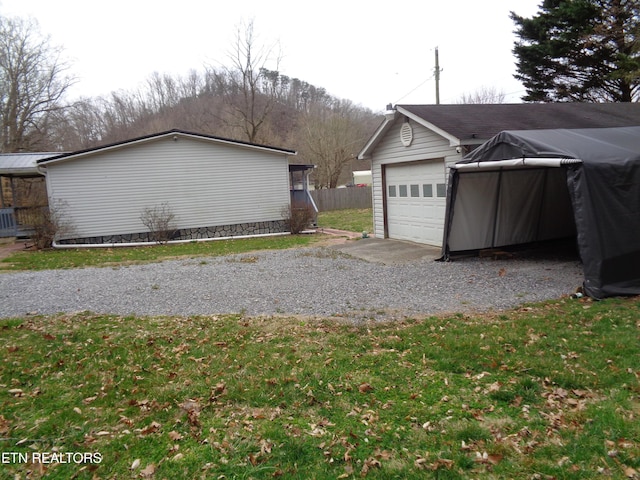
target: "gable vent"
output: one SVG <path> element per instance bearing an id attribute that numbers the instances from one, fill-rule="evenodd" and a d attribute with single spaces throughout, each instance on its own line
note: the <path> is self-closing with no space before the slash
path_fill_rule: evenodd
<path id="1" fill-rule="evenodd" d="M 403 145 L 403 146 L 407 147 L 411 145 L 413 138 L 413 131 L 411 126 L 409 122 L 405 122 L 402 126 L 400 132 L 400 138 Z"/>

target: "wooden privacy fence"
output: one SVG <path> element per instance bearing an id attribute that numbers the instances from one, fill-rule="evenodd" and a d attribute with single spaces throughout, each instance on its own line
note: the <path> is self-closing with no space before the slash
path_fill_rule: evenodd
<path id="1" fill-rule="evenodd" d="M 309 191 L 320 212 L 335 210 L 357 208 L 372 208 L 372 191 L 371 187 L 350 187 L 346 188 L 328 189 L 315 190 Z"/>

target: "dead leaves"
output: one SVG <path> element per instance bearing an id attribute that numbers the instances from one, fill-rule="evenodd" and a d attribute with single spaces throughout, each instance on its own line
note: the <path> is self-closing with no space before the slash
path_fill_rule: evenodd
<path id="1" fill-rule="evenodd" d="M 200 427 L 200 421 L 199 419 L 202 408 L 198 400 L 188 399 L 183 402 L 179 404 L 181 410 L 186 413 L 188 419 L 188 423 L 193 427 Z"/>
<path id="2" fill-rule="evenodd" d="M 364 393 L 363 394 L 372 392 L 375 389 L 368 383 L 363 383 L 359 385 L 358 389 L 360 393 Z"/>
<path id="3" fill-rule="evenodd" d="M 140 476 L 143 478 L 148 478 L 153 477 L 156 471 L 156 465 L 152 463 L 151 463 L 140 472 Z"/>
<path id="4" fill-rule="evenodd" d="M 313 437 L 321 437 L 327 435 L 327 427 L 335 426 L 335 424 L 330 422 L 328 419 L 321 419 L 317 424 L 313 423 L 309 424 L 310 430 L 306 433 Z"/>
<path id="5" fill-rule="evenodd" d="M 7 436 L 10 430 L 10 424 L 8 420 L 2 415 L 0 415 L 0 436 Z"/>
<path id="6" fill-rule="evenodd" d="M 362 477 L 366 476 L 371 469 L 376 468 L 381 468 L 382 465 L 379 459 L 375 457 L 370 457 L 364 461 L 363 464 L 362 468 L 360 472 L 360 476 Z"/>
<path id="7" fill-rule="evenodd" d="M 584 410 L 588 399 L 593 398 L 593 394 L 587 390 L 573 389 L 569 391 L 562 388 L 553 386 L 541 395 L 546 399 L 546 405 L 550 408 L 558 408 L 567 407 L 574 410 Z"/>
<path id="8" fill-rule="evenodd" d="M 167 460 L 174 461 L 178 461 L 184 459 L 184 454 L 178 453 L 180 446 L 174 443 L 168 451 L 167 456 L 162 458 L 158 463 L 149 463 L 141 470 L 137 476 L 141 478 L 153 478 L 161 464 Z M 140 431 L 140 435 L 151 435 L 159 432 L 161 428 L 160 424 L 156 422 L 150 422 L 152 423 Z M 183 437 L 178 431 L 170 431 L 167 436 L 173 442 L 182 441 Z M 140 468 L 142 461 L 140 458 L 136 458 L 129 468 L 132 472 Z"/>
<path id="9" fill-rule="evenodd" d="M 424 470 L 430 470 L 434 471 L 442 469 L 446 469 L 449 470 L 453 468 L 455 464 L 453 460 L 442 458 L 438 458 L 433 461 L 430 460 L 428 452 L 425 456 L 418 456 L 414 462 L 414 466 L 419 469 Z"/>
<path id="10" fill-rule="evenodd" d="M 640 478 L 640 473 L 635 469 L 631 467 L 625 466 L 623 466 L 623 474 L 624 474 L 626 478 L 631 479 L 635 479 L 633 480 Z"/>
<path id="11" fill-rule="evenodd" d="M 220 397 L 226 393 L 227 387 L 225 383 L 224 382 L 220 382 L 215 385 L 215 386 L 211 393 L 209 400 L 212 403 L 217 401 Z"/>
<path id="12" fill-rule="evenodd" d="M 499 454 L 487 454 L 487 452 L 479 453 L 481 452 L 476 452 L 476 458 L 473 460 L 477 463 L 488 465 L 496 465 L 500 463 L 503 459 L 503 455 Z"/>
<path id="13" fill-rule="evenodd" d="M 619 457 L 628 457 L 628 453 L 637 447 L 634 442 L 623 438 L 621 438 L 616 441 L 606 440 L 605 445 L 607 449 L 607 456 L 614 461 L 618 468 L 622 471 L 625 478 L 636 480 L 640 479 L 640 472 L 634 468 L 627 465 L 620 461 Z M 603 471 L 599 473 L 610 473 Z"/>
<path id="14" fill-rule="evenodd" d="M 140 434 L 143 435 L 148 435 L 158 433 L 160 430 L 161 426 L 158 422 L 152 421 L 148 426 L 140 430 Z"/>
<path id="15" fill-rule="evenodd" d="M 262 437 L 259 441 L 259 453 L 250 453 L 248 456 L 248 460 L 251 465 L 256 466 L 266 461 L 268 457 L 271 453 L 274 446 L 273 442 L 267 439 L 262 439 Z"/>

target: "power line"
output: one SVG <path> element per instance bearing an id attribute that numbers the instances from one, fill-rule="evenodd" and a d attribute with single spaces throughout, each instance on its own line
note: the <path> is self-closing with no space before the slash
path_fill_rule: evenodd
<path id="1" fill-rule="evenodd" d="M 422 82 L 410 91 L 394 102 L 394 104 L 396 104 L 405 98 L 413 93 L 428 82 L 434 78 L 435 74 L 434 74 Z"/>

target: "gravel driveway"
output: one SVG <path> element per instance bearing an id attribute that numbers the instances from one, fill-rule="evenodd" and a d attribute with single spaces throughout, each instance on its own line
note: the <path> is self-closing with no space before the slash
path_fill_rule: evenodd
<path id="1" fill-rule="evenodd" d="M 277 315 L 336 316 L 355 321 L 366 319 L 385 320 L 410 316 L 457 312 L 502 310 L 528 302 L 557 298 L 573 292 L 583 281 L 581 266 L 577 259 L 522 259 L 500 260 L 470 258 L 447 263 L 436 262 L 429 258 L 398 265 L 383 265 L 351 257 L 334 248 L 325 246 L 196 259 L 176 260 L 144 265 L 0 274 L 0 317 L 84 311 L 125 315 L 189 315 L 243 312 L 249 315 Z"/>

